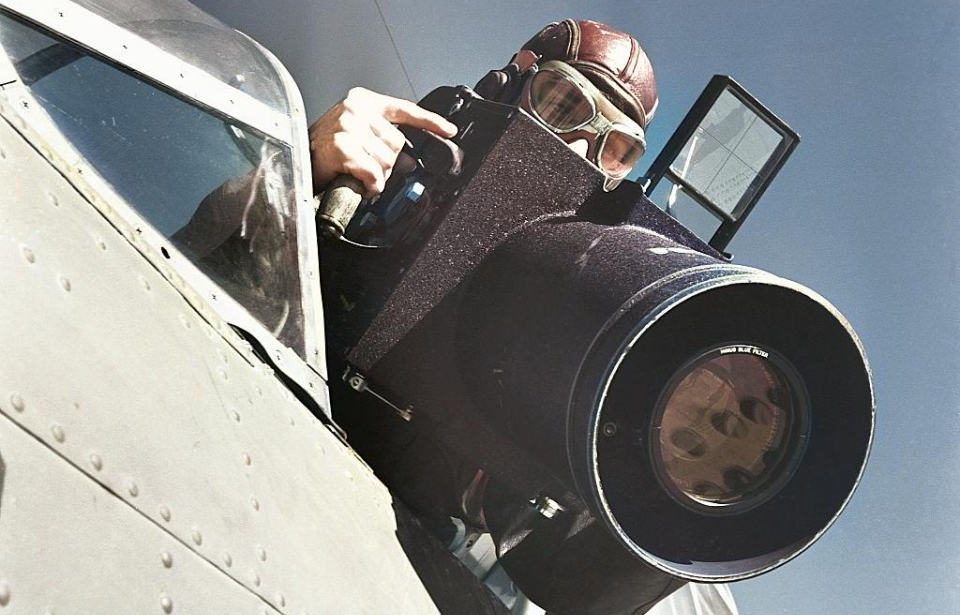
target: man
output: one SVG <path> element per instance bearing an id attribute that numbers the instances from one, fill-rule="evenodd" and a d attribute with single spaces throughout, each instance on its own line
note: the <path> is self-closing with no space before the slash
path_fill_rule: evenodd
<path id="1" fill-rule="evenodd" d="M 597 22 L 568 20 L 548 25 L 529 40 L 504 68 L 490 72 L 475 86 L 476 92 L 488 100 L 519 106 L 607 176 L 611 189 L 627 175 L 645 150 L 645 131 L 657 110 L 658 101 L 653 68 L 636 39 Z M 334 400 L 338 422 L 347 429 L 351 442 L 376 471 L 424 521 L 466 561 L 476 560 L 471 568 L 485 571 L 492 589 L 517 613 L 532 615 L 544 613 L 521 597 L 502 571 L 490 570 L 490 540 L 481 540 L 473 550 L 463 542 L 465 532 L 484 531 L 483 504 L 487 474 L 419 435 L 409 426 L 378 407 L 363 411 L 351 405 L 370 402 L 353 397 Z M 319 119 L 310 129 L 315 187 L 319 191 L 338 174 L 347 173 L 362 182 L 369 195 L 381 191 L 405 139 L 392 124 L 413 125 L 447 138 L 457 130 L 451 123 L 410 103 L 357 88 Z M 661 604 L 662 612 L 735 613 L 735 607 L 725 588 L 691 586 Z M 451 516 L 462 521 L 451 525 Z"/>
<path id="2" fill-rule="evenodd" d="M 505 68 L 488 73 L 475 87 L 484 98 L 520 106 L 609 177 L 608 189 L 613 187 L 627 175 L 645 150 L 644 133 L 656 111 L 658 100 L 653 68 L 638 42 L 629 35 L 594 21 L 567 20 L 550 24 L 528 41 Z M 369 195 L 381 192 L 405 140 L 394 124 L 414 126 L 448 138 L 457 132 L 454 124 L 409 102 L 355 88 L 344 99 L 321 116 L 309 129 L 315 190 L 320 193 L 337 174 L 349 174 L 361 182 Z"/>
<path id="3" fill-rule="evenodd" d="M 606 188 L 611 189 L 627 175 L 645 150 L 644 134 L 659 104 L 652 65 L 635 38 L 598 22 L 566 20 L 547 25 L 523 45 L 504 68 L 491 71 L 476 84 L 476 92 L 488 100 L 519 106 L 607 176 Z M 319 192 L 337 175 L 346 173 L 361 182 L 369 195 L 381 192 L 405 140 L 393 123 L 419 127 L 444 137 L 455 135 L 456 125 L 407 101 L 354 88 L 345 99 L 323 114 L 310 128 L 310 136 L 315 190 Z M 435 444 L 418 439 L 417 445 L 398 444 L 408 438 L 405 427 L 375 412 L 360 419 L 346 401 L 338 405 L 338 421 L 347 429 L 353 444 L 389 486 L 395 488 L 413 509 L 443 526 L 451 516 L 482 527 L 479 510 L 486 481 L 476 468 L 465 468 Z"/>

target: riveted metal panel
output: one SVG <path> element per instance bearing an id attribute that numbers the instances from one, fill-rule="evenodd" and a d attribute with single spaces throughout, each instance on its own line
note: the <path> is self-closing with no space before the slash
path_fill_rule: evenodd
<path id="1" fill-rule="evenodd" d="M 430 613 L 437 611 L 397 540 L 391 495 L 366 466 L 282 386 L 268 367 L 226 341 L 185 299 L 183 288 L 175 288 L 132 245 L 138 238 L 123 236 L 5 122 L 0 122 L 0 346 L 0 411 L 238 583 L 283 612 Z M 63 506 L 55 493 L 49 493 L 49 507 Z"/>
<path id="2" fill-rule="evenodd" d="M 115 613 L 178 613 L 252 615 L 277 612 L 255 594 L 238 586 L 189 549 L 52 452 L 8 419 L 0 415 L 0 463 L 4 473 L 0 497 L 0 613 L 100 615 Z M 56 495 L 56 506 L 51 503 L 51 493 Z"/>

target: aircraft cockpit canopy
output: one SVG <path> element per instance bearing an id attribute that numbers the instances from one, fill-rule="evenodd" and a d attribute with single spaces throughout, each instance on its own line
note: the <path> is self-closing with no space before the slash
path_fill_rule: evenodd
<path id="1" fill-rule="evenodd" d="M 290 105 L 280 75 L 259 46 L 245 35 L 229 27 L 186 0 L 75 0 L 75 3 L 128 30 L 193 66 L 197 67 L 224 83 L 240 89 L 275 110 L 290 116 Z"/>
<path id="2" fill-rule="evenodd" d="M 34 4 L 28 1 L 7 0 L 0 12 L 0 69 L 4 74 L 3 96 L 41 141 L 36 147 L 56 153 L 64 176 L 89 183 L 97 194 L 174 270 L 172 281 L 184 281 L 227 322 L 277 361 L 290 350 L 318 374 L 324 375 L 316 249 L 305 120 L 299 93 L 289 75 L 261 46 L 182 0 L 81 0 Z M 294 361 L 284 361 L 287 368 L 301 371 Z"/>

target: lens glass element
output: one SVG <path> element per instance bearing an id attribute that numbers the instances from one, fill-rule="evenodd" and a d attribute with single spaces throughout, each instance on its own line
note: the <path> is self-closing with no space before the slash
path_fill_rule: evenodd
<path id="1" fill-rule="evenodd" d="M 536 114 L 545 124 L 559 131 L 569 131 L 588 123 L 596 113 L 587 95 L 573 82 L 556 71 L 545 70 L 534 75 L 531 85 L 530 96 L 531 105 Z"/>
<path id="2" fill-rule="evenodd" d="M 613 128 L 607 135 L 604 141 L 600 155 L 600 168 L 611 177 L 621 178 L 631 171 L 645 151 L 645 144 L 634 136 Z"/>
<path id="3" fill-rule="evenodd" d="M 683 503 L 696 509 L 739 510 L 764 502 L 788 481 L 802 454 L 808 414 L 799 379 L 786 361 L 754 346 L 730 345 L 710 351 L 679 370 L 660 398 L 658 424 L 654 424 L 654 461 L 661 479 L 670 492 Z"/>

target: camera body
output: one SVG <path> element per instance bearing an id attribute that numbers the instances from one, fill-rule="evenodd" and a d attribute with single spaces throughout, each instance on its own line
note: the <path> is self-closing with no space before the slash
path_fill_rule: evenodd
<path id="1" fill-rule="evenodd" d="M 519 109 L 478 99 L 465 89 L 440 88 L 420 103 L 456 122 L 463 163 L 457 176 L 431 186 L 429 223 L 404 242 L 372 251 L 341 242 L 322 247 L 321 260 L 331 373 L 344 373 L 344 382 L 331 385 L 338 419 L 360 452 L 396 492 L 426 517 L 458 516 L 493 533 L 503 565 L 523 592 L 551 613 L 640 613 L 687 580 L 718 582 L 748 578 L 785 563 L 817 539 L 845 506 L 863 470 L 873 430 L 873 397 L 869 371 L 856 334 L 836 310 L 812 291 L 763 271 L 735 265 L 649 201 L 632 181 L 605 193 L 602 174 Z"/>

